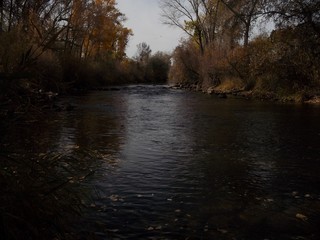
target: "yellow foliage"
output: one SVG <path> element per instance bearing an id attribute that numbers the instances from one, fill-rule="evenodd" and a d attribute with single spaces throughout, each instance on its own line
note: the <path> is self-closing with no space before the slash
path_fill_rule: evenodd
<path id="1" fill-rule="evenodd" d="M 122 25 L 124 18 L 123 14 L 116 8 L 116 4 L 114 0 L 95 0 L 94 2 L 85 4 L 82 0 L 74 1 L 73 12 L 71 18 L 71 24 L 73 31 L 70 35 L 72 35 L 73 40 L 80 49 L 80 56 L 87 58 L 89 57 L 94 58 L 104 58 L 105 56 L 109 57 L 111 55 L 119 59 L 123 58 L 125 55 L 125 49 L 127 45 L 129 36 L 132 34 L 132 31 Z"/>

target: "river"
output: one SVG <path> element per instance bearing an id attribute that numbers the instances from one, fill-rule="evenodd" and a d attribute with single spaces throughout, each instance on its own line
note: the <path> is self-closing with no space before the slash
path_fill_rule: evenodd
<path id="1" fill-rule="evenodd" d="M 64 152 L 71 155 L 80 148 L 96 153 L 99 157 L 91 168 L 95 172 L 83 183 L 91 201 L 78 223 L 82 234 L 92 233 L 99 239 L 271 239 L 320 239 L 320 106 L 273 103 L 240 99 L 221 99 L 203 94 L 171 89 L 166 86 L 135 85 L 112 89 L 117 91 L 95 91 L 83 96 L 61 98 L 62 103 L 69 103 L 76 107 L 75 110 L 51 114 L 41 123 L 37 121 L 30 121 L 27 127 L 11 129 L 10 134 L 6 139 L 8 149 L 24 152 Z"/>

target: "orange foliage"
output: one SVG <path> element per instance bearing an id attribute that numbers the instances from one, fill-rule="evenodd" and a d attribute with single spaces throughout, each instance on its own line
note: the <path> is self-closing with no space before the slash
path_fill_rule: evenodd
<path id="1" fill-rule="evenodd" d="M 123 14 L 116 8 L 116 4 L 114 0 L 96 0 L 90 3 L 82 0 L 75 0 L 73 3 L 73 9 L 70 18 L 70 30 L 67 37 L 72 38 L 73 43 L 72 47 L 77 49 L 77 51 L 81 57 L 88 58 L 88 57 L 95 58 L 114 57 L 121 60 L 125 55 L 125 49 L 127 45 L 129 36 L 133 33 L 130 29 L 124 27 L 122 23 L 125 19 Z"/>

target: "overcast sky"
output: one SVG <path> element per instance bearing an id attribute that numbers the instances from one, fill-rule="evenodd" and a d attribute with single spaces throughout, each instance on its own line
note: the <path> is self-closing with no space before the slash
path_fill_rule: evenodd
<path id="1" fill-rule="evenodd" d="M 123 24 L 127 27 L 132 29 L 134 36 L 130 37 L 129 45 L 127 49 L 127 53 L 128 57 L 134 56 L 137 50 L 136 45 L 142 42 L 146 42 L 151 48 L 153 53 L 160 51 L 165 51 L 170 52 L 179 44 L 179 40 L 183 37 L 183 33 L 179 29 L 168 26 L 161 23 L 161 10 L 159 6 L 159 0 L 117 0 L 118 8 L 121 12 L 125 14 L 128 20 Z"/>

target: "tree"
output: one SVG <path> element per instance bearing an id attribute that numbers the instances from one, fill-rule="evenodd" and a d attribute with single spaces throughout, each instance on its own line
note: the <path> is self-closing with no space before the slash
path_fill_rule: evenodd
<path id="1" fill-rule="evenodd" d="M 161 5 L 162 11 L 162 15 L 165 24 L 173 25 L 183 30 L 186 34 L 195 39 L 196 42 L 199 46 L 202 53 L 204 52 L 205 46 L 204 35 L 203 33 L 205 29 L 203 20 L 208 16 L 204 15 L 209 12 L 210 7 L 205 4 L 209 1 L 193 0 L 162 0 Z"/>
<path id="2" fill-rule="evenodd" d="M 267 11 L 270 17 L 274 19 L 277 28 L 271 35 L 272 41 L 283 48 L 277 48 L 282 58 L 283 69 L 288 69 L 287 72 L 290 79 L 303 84 L 316 84 L 320 83 L 320 60 L 320 1 L 318 0 L 311 1 L 299 0 L 294 0 L 282 1 L 272 0 Z"/>
<path id="3" fill-rule="evenodd" d="M 107 56 L 122 59 L 125 55 L 125 50 L 129 37 L 132 33 L 130 29 L 124 27 L 122 23 L 126 20 L 123 14 L 116 8 L 116 4 L 114 0 L 98 0 L 94 1 L 74 0 L 72 3 L 71 11 L 68 16 L 67 21 L 67 29 L 65 33 L 65 50 L 78 56 L 81 58 L 103 58 Z"/>
<path id="4" fill-rule="evenodd" d="M 169 74 L 169 82 L 176 84 L 183 84 L 187 86 L 199 83 L 200 77 L 199 71 L 200 65 L 200 60 L 201 55 L 196 47 L 194 42 L 187 40 L 183 42 L 178 46 L 177 46 L 172 55 L 173 63 L 170 69 Z"/>
<path id="5" fill-rule="evenodd" d="M 62 76 L 68 82 L 80 82 L 80 78 L 85 80 L 86 86 L 90 84 L 88 79 L 96 79 L 101 82 L 116 75 L 115 66 L 125 58 L 125 51 L 129 38 L 132 33 L 130 29 L 124 27 L 125 17 L 117 8 L 115 0 L 7 0 L 2 0 L 0 4 L 0 53 L 0 73 L 8 81 L 18 82 L 20 78 L 31 79 L 33 86 L 40 88 L 44 86 L 54 86 L 63 85 Z M 48 72 L 55 72 L 60 74 L 51 74 L 60 78 L 50 77 Z M 52 80 L 52 84 L 46 84 Z M 16 85 L 11 83 L 7 85 Z M 56 86 L 55 90 L 60 88 Z"/>
<path id="6" fill-rule="evenodd" d="M 145 79 L 150 82 L 165 83 L 166 83 L 168 79 L 168 75 L 171 63 L 170 59 L 171 57 L 170 55 L 162 52 L 157 52 L 149 58 L 146 69 L 146 74 Z"/>
<path id="7" fill-rule="evenodd" d="M 236 22 L 240 21 L 243 25 L 243 43 L 245 47 L 247 47 L 249 42 L 250 34 L 252 27 L 253 23 L 260 17 L 263 11 L 264 6 L 265 6 L 267 1 L 263 0 L 221 0 L 224 5 L 233 13 L 233 21 Z"/>
<path id="8" fill-rule="evenodd" d="M 4 12 L 3 6 L 4 8 L 3 2 L 5 1 L 1 0 L 0 1 L 0 35 L 3 30 L 3 25 L 4 13 L 3 10 Z"/>
<path id="9" fill-rule="evenodd" d="M 9 1 L 2 1 L 2 33 L 2 39 L 5 43 L 6 39 L 14 39 L 11 43 L 12 46 L 16 45 L 16 50 L 10 47 L 8 48 L 3 44 L 0 58 L 4 65 L 4 72 L 16 72 L 23 71 L 31 65 L 35 63 L 38 58 L 45 52 L 52 49 L 55 43 L 59 38 L 60 34 L 64 31 L 64 15 L 69 11 L 69 1 L 60 0 L 50 1 L 19 1 L 11 0 Z M 19 58 L 12 58 L 11 55 L 20 55 Z"/>
<path id="10" fill-rule="evenodd" d="M 152 51 L 147 43 L 143 42 L 137 45 L 137 52 L 135 58 L 138 62 L 139 63 L 143 65 L 146 65 L 150 57 Z"/>
<path id="11" fill-rule="evenodd" d="M 172 1 L 166 0 L 162 0 L 161 4 L 163 11 L 163 15 L 164 23 L 178 27 L 184 31 L 187 35 L 197 43 L 202 54 L 204 53 L 207 47 L 212 48 L 213 45 L 221 44 L 226 36 L 227 32 L 229 40 L 231 46 L 236 45 L 233 43 L 238 39 L 237 35 L 241 26 L 239 23 L 245 22 L 247 27 L 247 37 L 245 37 L 245 44 L 247 44 L 249 37 L 249 32 L 251 29 L 251 19 L 247 19 L 242 13 L 238 12 L 238 8 L 243 5 L 244 1 L 233 1 L 211 0 L 176 0 Z M 255 0 L 255 4 L 252 6 L 256 6 L 256 2 L 261 0 Z M 252 13 L 248 15 L 252 18 Z M 247 0 L 248 4 L 251 2 Z"/>

